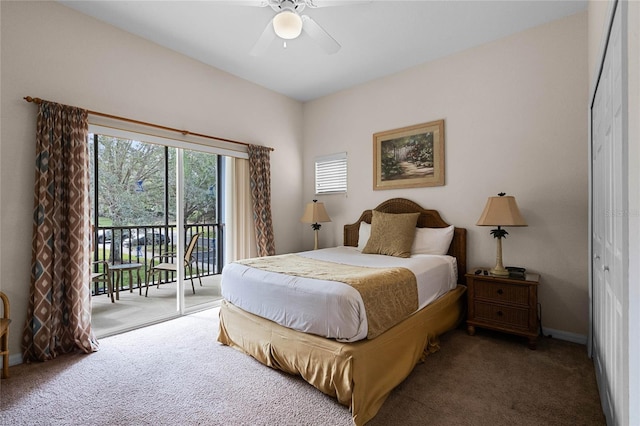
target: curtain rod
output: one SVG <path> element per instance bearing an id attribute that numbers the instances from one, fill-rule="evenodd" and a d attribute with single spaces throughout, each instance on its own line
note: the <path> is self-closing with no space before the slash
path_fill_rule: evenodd
<path id="1" fill-rule="evenodd" d="M 190 135 L 210 139 L 248 146 L 253 144 L 224 138 L 202 134 L 155 124 L 146 122 L 113 115 L 89 110 L 87 110 L 88 113 L 94 115 L 128 122 L 156 128 L 168 131 L 176 132 L 180 133 L 184 136 Z M 30 96 L 23 97 L 23 99 L 30 103 L 40 104 L 44 101 L 40 98 L 34 98 Z M 269 150 L 274 151 L 274 148 L 268 147 Z"/>

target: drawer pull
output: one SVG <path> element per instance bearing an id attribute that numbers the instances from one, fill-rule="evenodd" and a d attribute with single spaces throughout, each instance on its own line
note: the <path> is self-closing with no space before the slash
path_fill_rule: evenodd
<path id="1" fill-rule="evenodd" d="M 503 294 L 503 290 L 502 289 L 498 289 L 497 292 L 497 294 L 501 295 Z"/>
<path id="2" fill-rule="evenodd" d="M 497 313 L 497 317 L 498 315 L 499 317 L 503 316 L 503 312 L 501 311 L 497 311 L 496 315 Z"/>

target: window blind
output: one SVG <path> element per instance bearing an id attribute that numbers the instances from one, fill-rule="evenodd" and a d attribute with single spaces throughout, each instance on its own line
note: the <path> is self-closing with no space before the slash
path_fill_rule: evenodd
<path id="1" fill-rule="evenodd" d="M 316 158 L 315 163 L 315 194 L 342 193 L 347 192 L 347 152 L 340 153 Z"/>

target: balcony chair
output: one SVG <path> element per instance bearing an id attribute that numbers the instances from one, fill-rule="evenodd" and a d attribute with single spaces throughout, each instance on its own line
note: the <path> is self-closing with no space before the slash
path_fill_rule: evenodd
<path id="1" fill-rule="evenodd" d="M 91 282 L 105 282 L 107 285 L 107 291 L 111 298 L 111 302 L 115 304 L 113 293 L 113 288 L 111 280 L 111 274 L 109 270 L 109 264 L 105 261 L 95 261 L 91 264 L 103 264 L 103 272 L 92 272 L 91 277 Z"/>
<path id="2" fill-rule="evenodd" d="M 147 297 L 150 279 L 155 273 L 164 272 L 177 272 L 178 263 L 175 262 L 176 255 L 174 251 L 151 257 L 147 271 L 145 297 Z M 195 290 L 192 267 L 195 262 L 196 273 L 201 287 L 203 285 L 200 277 L 198 263 L 193 253 L 200 235 L 201 234 L 197 233 L 192 235 L 192 237 L 185 251 L 183 264 L 184 268 L 188 270 L 191 281 L 193 294 L 195 294 Z M 159 259 L 161 263 L 154 264 L 154 259 Z M 159 287 L 161 281 L 158 281 L 157 286 Z M 161 262 L 164 258 L 165 262 Z"/>
<path id="3" fill-rule="evenodd" d="M 10 307 L 8 297 L 2 292 L 0 292 L 0 299 L 2 299 L 3 311 L 2 316 L 0 319 L 0 354 L 3 358 L 2 378 L 4 379 L 9 377 L 9 325 L 11 321 L 10 316 Z"/>

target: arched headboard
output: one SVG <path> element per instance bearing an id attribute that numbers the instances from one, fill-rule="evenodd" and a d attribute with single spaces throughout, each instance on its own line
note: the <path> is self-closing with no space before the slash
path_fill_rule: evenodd
<path id="1" fill-rule="evenodd" d="M 442 219 L 438 211 L 425 209 L 416 203 L 407 199 L 401 198 L 394 198 L 383 202 L 374 209 L 375 210 L 386 213 L 420 213 L 416 226 L 422 228 L 426 227 L 433 228 L 443 228 L 451 225 Z M 466 229 L 455 227 L 454 234 L 448 253 L 457 259 L 458 275 L 458 283 L 465 284 L 464 276 L 466 272 Z M 365 210 L 354 224 L 348 224 L 344 226 L 344 246 L 357 246 L 358 242 L 360 223 L 364 222 L 371 224 L 372 210 Z"/>

